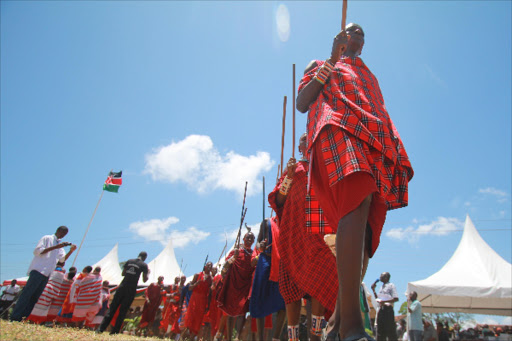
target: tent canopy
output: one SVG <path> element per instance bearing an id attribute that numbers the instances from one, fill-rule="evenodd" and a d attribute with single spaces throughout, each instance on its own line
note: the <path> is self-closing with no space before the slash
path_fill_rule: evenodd
<path id="1" fill-rule="evenodd" d="M 417 291 L 418 299 L 422 305 L 422 311 L 427 313 L 458 312 L 477 314 L 502 315 L 512 316 L 512 265 L 496 253 L 481 237 L 469 217 L 467 215 L 463 234 L 460 243 L 451 258 L 438 272 L 423 280 L 408 283 L 407 292 Z"/>
<path id="2" fill-rule="evenodd" d="M 157 282 L 159 276 L 164 276 L 164 284 L 174 284 L 174 278 L 180 276 L 182 272 L 178 264 L 176 259 L 172 242 L 172 239 L 170 239 L 167 245 L 157 257 L 147 264 L 150 271 L 147 282 L 143 282 L 142 274 L 139 280 L 138 285 L 142 285 L 147 286 L 152 283 Z"/>
<path id="3" fill-rule="evenodd" d="M 118 255 L 118 244 L 116 244 L 110 252 L 103 258 L 100 261 L 93 265 L 93 269 L 97 266 L 101 266 L 101 275 L 104 280 L 108 280 L 110 285 L 119 285 L 123 278 L 121 269 L 119 264 Z"/>

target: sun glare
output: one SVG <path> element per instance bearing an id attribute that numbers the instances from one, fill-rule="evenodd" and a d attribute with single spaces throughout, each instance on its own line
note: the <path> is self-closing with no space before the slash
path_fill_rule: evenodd
<path id="1" fill-rule="evenodd" d="M 276 15 L 276 21 L 277 31 L 279 38 L 282 42 L 284 42 L 288 41 L 290 34 L 290 17 L 288 9 L 284 4 L 282 4 L 277 8 Z"/>

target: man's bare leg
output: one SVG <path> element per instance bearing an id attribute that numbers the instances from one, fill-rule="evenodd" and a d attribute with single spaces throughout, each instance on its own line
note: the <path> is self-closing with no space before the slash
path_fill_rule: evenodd
<path id="1" fill-rule="evenodd" d="M 234 325 L 235 319 L 237 317 L 229 316 L 227 318 L 226 326 L 227 330 L 226 331 L 227 341 L 232 341 L 232 337 Z"/>
<path id="2" fill-rule="evenodd" d="M 338 295 L 334 311 L 329 320 L 326 327 L 327 340 L 334 340 L 336 337 L 340 329 L 340 313 L 339 309 L 340 303 L 340 296 Z M 369 261 L 369 257 L 368 248 L 370 244 L 371 246 L 370 234 L 366 232 L 365 239 L 364 254 L 363 263 L 363 267 L 361 275 L 361 283 L 365 276 L 368 267 Z"/>
<path id="3" fill-rule="evenodd" d="M 277 313 L 276 317 L 276 321 L 273 332 L 273 339 L 280 339 L 281 334 L 284 326 L 286 315 L 286 310 L 279 310 Z"/>
<path id="4" fill-rule="evenodd" d="M 288 340 L 298 340 L 298 327 L 300 320 L 301 300 L 299 300 L 286 305 L 286 313 L 288 321 Z M 293 337 L 296 336 L 296 338 Z"/>
<path id="5" fill-rule="evenodd" d="M 336 255 L 339 286 L 338 296 L 341 303 L 339 307 L 340 334 L 342 339 L 361 334 L 365 332 L 361 316 L 359 296 L 361 279 L 364 261 L 364 247 L 367 222 L 372 195 L 368 195 L 357 208 L 340 219 L 336 236 Z"/>
<path id="6" fill-rule="evenodd" d="M 318 318 L 317 322 L 313 324 L 312 329 L 310 329 L 310 340 L 313 341 L 320 341 L 321 337 L 321 329 L 317 331 L 313 330 L 315 329 L 315 324 L 319 325 L 321 322 L 325 313 L 325 309 L 321 303 L 316 299 L 312 297 L 311 300 L 311 310 L 312 316 L 314 316 L 317 320 Z"/>
<path id="7" fill-rule="evenodd" d="M 256 318 L 257 331 L 256 338 L 259 341 L 264 341 L 265 339 L 265 332 L 264 328 L 265 322 L 265 318 Z"/>

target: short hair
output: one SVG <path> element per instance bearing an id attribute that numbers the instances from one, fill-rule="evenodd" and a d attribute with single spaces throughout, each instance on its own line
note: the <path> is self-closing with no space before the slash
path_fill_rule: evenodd
<path id="1" fill-rule="evenodd" d="M 100 266 L 96 266 L 94 269 L 95 274 L 96 273 L 100 273 L 101 271 L 101 267 Z"/>
<path id="2" fill-rule="evenodd" d="M 102 284 L 104 286 L 109 286 L 109 284 L 110 284 L 108 280 L 104 280 Z"/>
<path id="3" fill-rule="evenodd" d="M 69 230 L 67 226 L 61 225 L 63 226 L 59 226 L 57 229 L 57 231 L 64 231 L 68 232 Z"/>
<path id="4" fill-rule="evenodd" d="M 83 272 L 90 273 L 92 270 L 92 266 L 86 266 L 85 268 L 84 266 Z"/>
<path id="5" fill-rule="evenodd" d="M 139 257 L 144 260 L 147 258 L 147 252 L 143 251 L 140 252 L 138 257 Z"/>
<path id="6" fill-rule="evenodd" d="M 69 268 L 69 272 L 77 272 L 77 271 L 76 267 L 73 266 Z"/>

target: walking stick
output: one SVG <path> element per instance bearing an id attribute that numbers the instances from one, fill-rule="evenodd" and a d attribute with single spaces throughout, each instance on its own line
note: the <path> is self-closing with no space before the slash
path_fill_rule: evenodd
<path id="1" fill-rule="evenodd" d="M 281 166 L 280 171 L 281 169 L 281 175 L 283 172 L 283 157 L 284 147 L 285 129 L 286 110 L 287 97 L 285 96 L 284 95 L 283 110 L 282 129 L 281 151 Z"/>
<path id="2" fill-rule="evenodd" d="M 292 110 L 293 116 L 293 128 L 292 133 L 293 131 L 292 138 L 292 157 L 295 157 L 295 140 L 296 142 L 295 133 L 295 113 L 296 105 L 295 100 L 296 102 L 295 85 L 296 81 L 295 76 L 295 64 L 293 64 L 293 98 L 292 102 L 293 112 Z"/>
<path id="3" fill-rule="evenodd" d="M 341 30 L 344 30 L 346 26 L 347 7 L 347 0 L 343 0 L 342 11 L 342 17 L 341 26 Z"/>

